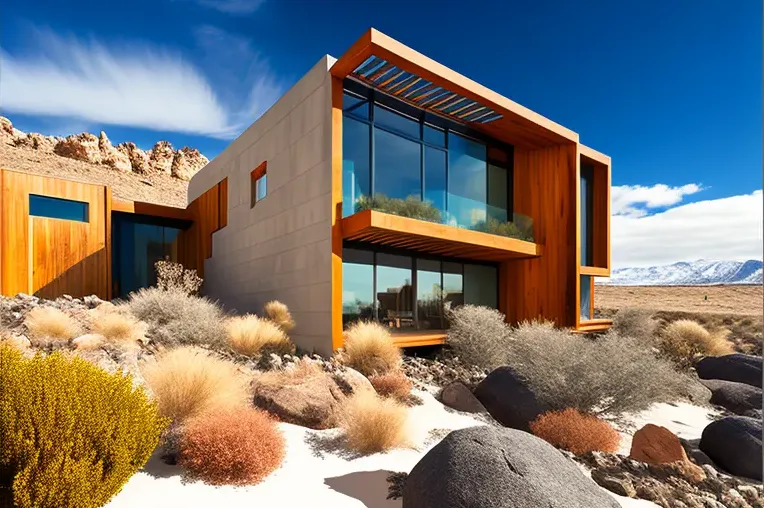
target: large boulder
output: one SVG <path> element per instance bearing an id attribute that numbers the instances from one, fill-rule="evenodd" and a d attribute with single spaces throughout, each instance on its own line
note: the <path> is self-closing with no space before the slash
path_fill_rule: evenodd
<path id="1" fill-rule="evenodd" d="M 578 466 L 548 443 L 528 433 L 513 429 L 488 426 L 477 426 L 452 432 L 433 448 L 418 462 L 409 475 L 403 490 L 403 508 L 524 508 L 550 507 L 583 508 L 617 508 L 620 504 L 584 475 Z"/>
<path id="2" fill-rule="evenodd" d="M 719 466 L 732 474 L 762 481 L 762 421 L 742 416 L 732 416 L 719 419 L 709 424 L 703 431 L 699 447 L 704 452 Z"/>
<path id="3" fill-rule="evenodd" d="M 101 154 L 101 163 L 123 172 L 130 172 L 132 169 L 131 162 L 128 156 L 114 147 L 104 131 L 101 131 L 98 140 L 99 150 Z"/>
<path id="4" fill-rule="evenodd" d="M 636 432 L 633 437 L 629 458 L 642 462 L 653 464 L 661 464 L 687 460 L 687 456 L 683 447 L 678 437 L 668 429 L 664 427 L 651 424 L 647 424 Z"/>
<path id="5" fill-rule="evenodd" d="M 347 397 L 360 390 L 374 390 L 368 379 L 359 373 L 350 369 L 344 371 L 332 374 L 325 372 L 318 372 L 286 381 L 266 375 L 253 382 L 254 405 L 277 416 L 281 421 L 314 429 L 327 429 L 339 425 L 343 405 Z"/>
<path id="6" fill-rule="evenodd" d="M 732 354 L 718 357 L 708 357 L 704 358 L 697 363 L 696 368 L 699 378 L 708 380 L 713 379 L 730 381 L 748 384 L 762 389 L 762 358 L 756 356 L 741 354 Z"/>
<path id="7" fill-rule="evenodd" d="M 189 182 L 194 175 L 210 161 L 195 148 L 185 147 L 175 152 L 172 163 L 171 170 L 172 176 Z"/>
<path id="8" fill-rule="evenodd" d="M 494 370 L 476 387 L 474 394 L 492 416 L 504 426 L 526 431 L 530 430 L 529 423 L 549 409 L 539 401 L 536 395 L 515 370 L 508 366 L 502 366 Z"/>
<path id="9" fill-rule="evenodd" d="M 473 413 L 485 413 L 486 409 L 475 396 L 469 388 L 463 383 L 459 381 L 455 381 L 442 388 L 440 395 L 440 399 L 443 404 L 453 409 L 464 412 Z"/>
<path id="10" fill-rule="evenodd" d="M 725 408 L 737 414 L 742 415 L 749 411 L 762 410 L 762 389 L 748 384 L 730 381 L 718 380 L 704 380 L 703 384 L 711 390 L 712 395 L 710 401 L 711 403 Z"/>
<path id="11" fill-rule="evenodd" d="M 148 154 L 144 151 L 137 147 L 135 143 L 131 142 L 125 142 L 120 144 L 116 148 L 117 150 L 127 156 L 133 172 L 139 174 L 145 174 L 150 168 Z"/>

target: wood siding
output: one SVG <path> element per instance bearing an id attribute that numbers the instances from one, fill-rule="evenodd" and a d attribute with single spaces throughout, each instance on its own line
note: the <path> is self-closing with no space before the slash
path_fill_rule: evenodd
<path id="1" fill-rule="evenodd" d="M 187 268 L 196 269 L 200 276 L 204 277 L 204 261 L 212 256 L 212 234 L 226 226 L 228 217 L 228 180 L 225 178 L 189 204 L 187 210 L 193 224 L 186 230 L 182 232 L 179 238 L 179 261 Z"/>

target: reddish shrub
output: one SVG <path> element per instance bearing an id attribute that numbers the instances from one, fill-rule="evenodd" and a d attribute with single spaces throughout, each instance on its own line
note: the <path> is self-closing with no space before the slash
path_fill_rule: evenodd
<path id="1" fill-rule="evenodd" d="M 369 380 L 378 394 L 384 397 L 391 397 L 404 402 L 409 398 L 412 388 L 412 382 L 406 377 L 404 373 L 396 370 L 384 374 L 371 376 Z"/>
<path id="2" fill-rule="evenodd" d="M 179 464 L 185 467 L 194 476 L 212 485 L 245 485 L 258 483 L 279 466 L 283 460 L 285 453 L 285 442 L 275 423 L 265 412 L 252 408 L 242 408 L 225 411 L 206 413 L 190 421 L 183 429 L 180 446 Z"/>
<path id="3" fill-rule="evenodd" d="M 570 408 L 560 411 L 545 412 L 529 424 L 533 434 L 545 440 L 556 447 L 567 450 L 579 455 L 592 451 L 600 451 L 610 453 L 614 453 L 619 449 L 620 435 L 609 423 L 592 415 L 582 413 L 575 409 Z"/>

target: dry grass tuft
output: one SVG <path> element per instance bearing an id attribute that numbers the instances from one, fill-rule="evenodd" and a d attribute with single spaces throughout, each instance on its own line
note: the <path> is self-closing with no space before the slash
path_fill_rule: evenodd
<path id="1" fill-rule="evenodd" d="M 263 319 L 251 314 L 229 318 L 225 324 L 228 343 L 233 350 L 240 354 L 251 356 L 271 353 L 284 354 L 292 354 L 295 350 L 294 346 L 281 328 L 268 319 Z"/>
<path id="2" fill-rule="evenodd" d="M 401 402 L 405 402 L 409 400 L 413 386 L 411 382 L 402 371 L 392 371 L 385 374 L 371 376 L 369 380 L 378 394 L 384 397 L 391 397 Z"/>
<path id="3" fill-rule="evenodd" d="M 80 332 L 80 328 L 78 324 L 72 317 L 60 310 L 52 307 L 37 307 L 29 312 L 26 317 L 24 323 L 30 335 L 32 341 L 49 339 L 61 341 L 67 341 L 77 336 Z"/>
<path id="4" fill-rule="evenodd" d="M 454 355 L 466 364 L 478 366 L 490 370 L 507 363 L 507 352 L 509 348 L 510 328 L 505 321 L 505 316 L 497 310 L 482 306 L 466 304 L 446 311 L 450 326 L 447 333 L 446 345 Z"/>
<path id="5" fill-rule="evenodd" d="M 680 367 L 685 369 L 691 367 L 701 356 L 720 356 L 734 353 L 734 345 L 726 339 L 730 332 L 725 329 L 719 329 L 711 333 L 696 321 L 683 319 L 669 323 L 663 331 L 659 341 L 659 348 L 664 355 Z"/>
<path id="6" fill-rule="evenodd" d="M 296 325 L 287 306 L 283 303 L 274 299 L 265 304 L 264 308 L 264 312 L 268 317 L 272 321 L 285 332 L 287 333 L 293 329 Z"/>
<path id="7" fill-rule="evenodd" d="M 86 351 L 90 351 L 98 349 L 103 345 L 105 341 L 105 337 L 98 334 L 93 333 L 84 335 L 78 337 L 73 340 L 72 343 L 77 350 Z"/>
<path id="8" fill-rule="evenodd" d="M 257 374 L 253 382 L 256 384 L 262 384 L 276 386 L 280 386 L 294 384 L 300 384 L 309 378 L 326 374 L 323 368 L 319 363 L 306 358 L 302 358 L 282 369 L 271 370 Z"/>
<path id="9" fill-rule="evenodd" d="M 94 313 L 91 322 L 91 332 L 101 335 L 109 342 L 125 345 L 136 345 L 144 341 L 147 328 L 146 324 L 139 321 L 129 314 L 113 311 L 101 311 Z"/>
<path id="10" fill-rule="evenodd" d="M 347 400 L 345 408 L 345 416 L 341 425 L 345 432 L 349 448 L 363 454 L 368 454 L 386 451 L 391 449 L 411 446 L 408 427 L 408 408 L 391 398 L 381 398 L 376 393 L 364 390 L 355 394 Z"/>
<path id="11" fill-rule="evenodd" d="M 258 483 L 273 471 L 279 467 L 285 456 L 285 441 L 276 424 L 265 412 L 252 408 L 237 409 L 205 414 L 190 421 L 182 430 L 179 461 L 193 476 L 213 485 L 249 485 Z"/>
<path id="12" fill-rule="evenodd" d="M 402 361 L 402 352 L 393 342 L 392 337 L 386 328 L 378 323 L 358 321 L 352 324 L 344 333 L 344 344 L 341 359 L 344 364 L 360 372 L 367 377 L 384 374 L 391 371 L 399 369 Z"/>
<path id="13" fill-rule="evenodd" d="M 248 379 L 240 372 L 235 364 L 215 356 L 211 352 L 193 347 L 182 347 L 160 352 L 154 361 L 145 363 L 141 370 L 147 384 L 157 399 L 160 413 L 172 419 L 174 423 L 182 423 L 189 419 L 211 411 L 221 411 L 245 406 L 249 401 L 250 393 Z"/>
<path id="14" fill-rule="evenodd" d="M 570 408 L 564 410 L 544 413 L 530 423 L 532 433 L 558 448 L 567 450 L 577 455 L 581 455 L 593 451 L 599 451 L 609 453 L 616 453 L 620 442 L 620 435 L 609 423 L 592 415 L 582 413 L 575 409 Z"/>
<path id="15" fill-rule="evenodd" d="M 648 342 L 654 341 L 656 330 L 659 323 L 654 319 L 651 311 L 645 309 L 633 308 L 623 308 L 618 311 L 613 320 L 613 324 L 612 329 L 622 337 L 630 337 Z"/>

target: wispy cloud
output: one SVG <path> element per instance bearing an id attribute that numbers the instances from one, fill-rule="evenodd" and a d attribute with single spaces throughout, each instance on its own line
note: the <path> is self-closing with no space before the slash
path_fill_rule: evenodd
<path id="1" fill-rule="evenodd" d="M 744 260 L 751 259 L 762 259 L 762 211 L 764 206 L 761 189 L 751 193 L 710 200 L 698 201 L 671 207 L 658 213 L 647 215 L 643 208 L 640 213 L 617 213 L 619 206 L 621 211 L 630 209 L 628 203 L 616 205 L 615 196 L 611 205 L 613 213 L 611 220 L 612 250 L 612 262 L 614 267 L 650 266 L 702 259 Z M 666 207 L 672 192 L 667 192 L 663 198 L 651 201 L 641 199 L 637 202 L 656 207 Z M 629 188 L 613 187 L 612 194 L 629 194 Z M 686 191 L 683 195 L 695 193 Z"/>
<path id="2" fill-rule="evenodd" d="M 228 14 L 237 15 L 244 15 L 251 14 L 258 10 L 265 1 L 266 0 L 193 0 L 198 4 L 205 7 L 214 9 Z"/>
<path id="3" fill-rule="evenodd" d="M 658 184 L 651 186 L 634 185 L 614 186 L 611 190 L 611 210 L 614 215 L 643 216 L 648 214 L 650 209 L 669 207 L 681 202 L 685 196 L 697 193 L 704 189 L 700 184 L 691 183 L 678 187 L 673 187 L 663 184 Z"/>
<path id="4" fill-rule="evenodd" d="M 208 76 L 179 53 L 145 43 L 130 43 L 108 46 L 96 40 L 60 36 L 47 30 L 36 31 L 37 46 L 30 52 L 20 55 L 0 51 L 0 104 L 4 111 L 33 115 L 68 118 L 88 122 L 196 134 L 227 139 L 234 137 L 277 99 L 281 91 L 274 75 L 263 61 L 258 64 L 258 79 L 247 82 L 238 81 L 237 87 L 246 86 L 245 90 L 219 92 L 214 88 Z M 252 113 L 245 118 L 243 110 Z"/>

